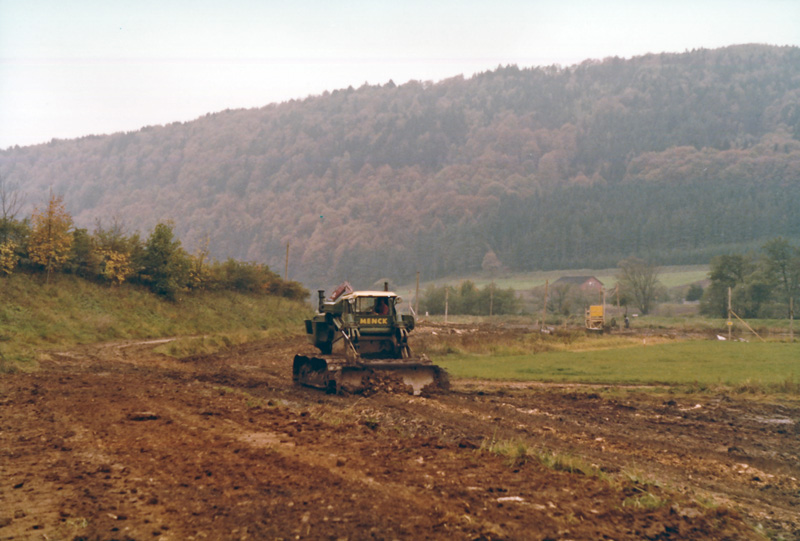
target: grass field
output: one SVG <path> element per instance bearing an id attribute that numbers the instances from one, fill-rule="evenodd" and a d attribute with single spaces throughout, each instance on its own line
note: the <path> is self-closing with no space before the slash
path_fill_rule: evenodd
<path id="1" fill-rule="evenodd" d="M 547 280 L 550 284 L 564 276 L 594 276 L 602 282 L 608 291 L 615 286 L 618 269 L 610 269 L 581 269 L 546 271 L 536 271 L 525 273 L 518 273 L 498 276 L 493 279 L 487 276 L 479 275 L 441 279 L 419 284 L 422 292 L 430 285 L 456 285 L 466 280 L 472 280 L 477 287 L 481 288 L 493 282 L 498 288 L 506 289 L 511 288 L 517 291 L 522 291 L 544 286 Z M 658 278 L 665 287 L 670 288 L 689 285 L 708 278 L 709 269 L 707 265 L 692 265 L 690 266 L 668 266 L 662 267 Z M 405 297 L 409 299 L 413 298 L 414 286 L 410 284 L 397 287 L 397 291 L 402 291 Z"/>
<path id="2" fill-rule="evenodd" d="M 669 384 L 711 386 L 721 385 L 744 389 L 749 388 L 796 392 L 800 386 L 800 345 L 780 342 L 755 343 L 708 341 L 702 340 L 646 345 L 640 340 L 636 346 L 631 345 L 609 349 L 574 351 L 551 351 L 535 354 L 500 356 L 459 354 L 436 357 L 434 361 L 445 368 L 455 377 L 504 380 L 625 384 Z"/>

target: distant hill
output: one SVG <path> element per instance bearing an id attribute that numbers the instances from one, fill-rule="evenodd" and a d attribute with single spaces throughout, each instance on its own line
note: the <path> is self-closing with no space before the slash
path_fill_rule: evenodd
<path id="1" fill-rule="evenodd" d="M 800 48 L 744 45 L 719 49 L 588 61 L 569 67 L 504 67 L 469 78 L 350 88 L 258 109 L 225 111 L 184 123 L 0 151 L 0 176 L 10 184 L 19 184 L 30 205 L 41 203 L 50 189 L 62 195 L 77 224 L 91 229 L 96 220 L 120 219 L 130 231 L 148 231 L 160 220 L 174 220 L 177 234 L 189 249 L 208 240 L 212 255 L 265 262 L 282 272 L 287 242 L 290 246 L 290 276 L 314 288 L 347 279 L 367 285 L 378 279 L 407 280 L 418 270 L 427 278 L 475 272 L 488 262 L 515 271 L 561 268 L 600 268 L 635 254 L 662 264 L 706 263 L 712 255 L 732 250 L 743 251 L 778 235 L 797 241 L 800 235 Z"/>

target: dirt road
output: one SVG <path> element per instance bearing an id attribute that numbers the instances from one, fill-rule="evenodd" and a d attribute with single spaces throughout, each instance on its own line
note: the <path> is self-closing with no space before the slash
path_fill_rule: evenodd
<path id="1" fill-rule="evenodd" d="M 455 381 L 449 394 L 421 397 L 380 393 L 370 396 L 333 396 L 291 385 L 290 370 L 293 353 L 306 347 L 300 342 L 251 344 L 220 355 L 178 361 L 151 354 L 150 345 L 109 344 L 53 355 L 37 372 L 0 375 L 0 539 L 730 539 L 800 539 L 800 403 L 708 394 L 659 396 L 641 391 Z"/>

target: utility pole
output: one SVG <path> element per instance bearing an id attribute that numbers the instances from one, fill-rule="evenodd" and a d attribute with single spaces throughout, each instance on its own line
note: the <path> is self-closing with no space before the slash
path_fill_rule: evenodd
<path id="1" fill-rule="evenodd" d="M 544 331 L 545 329 L 545 325 L 547 309 L 548 293 L 549 284 L 549 280 L 546 280 L 545 286 L 544 299 L 542 317 L 542 321 L 541 330 Z"/>
<path id="2" fill-rule="evenodd" d="M 493 302 L 494 286 L 494 282 L 492 282 L 490 288 L 490 302 L 489 313 L 490 317 L 493 316 Z"/>
<path id="3" fill-rule="evenodd" d="M 792 343 L 794 342 L 793 323 L 794 318 L 793 301 L 793 297 L 790 297 L 790 311 L 789 309 L 790 317 L 790 342 Z"/>

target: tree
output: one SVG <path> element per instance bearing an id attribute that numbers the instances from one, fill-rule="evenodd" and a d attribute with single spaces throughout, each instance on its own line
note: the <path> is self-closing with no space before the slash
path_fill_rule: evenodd
<path id="1" fill-rule="evenodd" d="M 573 295 L 571 295 L 573 288 L 571 284 L 565 284 L 554 285 L 550 290 L 548 300 L 547 311 L 551 313 L 562 315 L 569 315 L 571 311 L 572 305 Z"/>
<path id="2" fill-rule="evenodd" d="M 7 241 L 0 244 L 0 273 L 7 275 L 11 274 L 19 259 L 15 252 L 16 248 L 16 244 L 12 241 Z"/>
<path id="3" fill-rule="evenodd" d="M 73 232 L 73 239 L 68 267 L 69 272 L 85 278 L 95 278 L 99 273 L 100 263 L 94 245 L 93 240 L 85 228 L 76 228 Z"/>
<path id="4" fill-rule="evenodd" d="M 130 257 L 127 253 L 117 251 L 110 249 L 100 249 L 99 254 L 101 261 L 101 275 L 106 279 L 117 285 L 123 283 L 127 278 L 133 274 L 133 269 L 131 264 Z"/>
<path id="5" fill-rule="evenodd" d="M 210 252 L 209 249 L 210 238 L 206 235 L 203 240 L 201 245 L 197 248 L 194 254 L 190 256 L 190 281 L 192 289 L 200 289 L 209 287 L 212 277 L 211 266 L 207 261 Z"/>
<path id="6" fill-rule="evenodd" d="M 728 288 L 732 289 L 739 283 L 744 282 L 743 271 L 746 264 L 744 256 L 737 254 L 717 256 L 711 259 L 709 275 L 710 284 L 705 290 L 701 299 L 700 312 L 707 315 L 722 317 L 727 317 L 728 295 Z"/>
<path id="7" fill-rule="evenodd" d="M 15 188 L 11 188 L 1 176 L 0 179 L 0 221 L 4 222 L 14 220 L 22 205 L 23 201 L 20 196 L 19 191 Z"/>
<path id="8" fill-rule="evenodd" d="M 703 294 L 703 287 L 698 284 L 691 284 L 688 289 L 684 300 L 692 302 L 698 301 L 702 298 Z"/>
<path id="9" fill-rule="evenodd" d="M 769 313 L 769 302 L 773 295 L 774 287 L 763 267 L 758 265 L 754 267 L 754 271 L 747 276 L 744 283 L 732 290 L 732 303 L 734 311 L 741 317 L 751 318 L 764 317 Z"/>
<path id="10" fill-rule="evenodd" d="M 142 261 L 143 265 L 141 273 L 143 281 L 149 285 L 152 291 L 169 299 L 175 300 L 177 293 L 185 288 L 189 281 L 190 261 L 179 240 L 174 239 L 172 223 L 158 223 L 146 242 Z"/>
<path id="11" fill-rule="evenodd" d="M 446 302 L 448 303 L 448 313 L 453 314 L 469 315 L 510 314 L 518 312 L 520 305 L 520 301 L 513 288 L 499 289 L 493 284 L 486 285 L 483 289 L 479 290 L 472 281 L 464 281 L 456 287 L 446 286 L 437 287 L 432 285 L 428 286 L 421 298 L 422 311 L 434 314 L 444 314 Z"/>
<path id="12" fill-rule="evenodd" d="M 109 281 L 118 285 L 122 283 L 135 273 L 134 259 L 142 249 L 138 234 L 131 237 L 125 237 L 122 225 L 114 218 L 111 226 L 105 229 L 98 220 L 93 237 L 94 245 L 99 261 L 99 275 Z"/>
<path id="13" fill-rule="evenodd" d="M 450 286 L 437 287 L 433 285 L 429 285 L 424 292 L 421 298 L 421 307 L 422 312 L 427 312 L 433 314 L 442 314 L 445 312 L 446 296 L 448 295 L 447 290 Z"/>
<path id="14" fill-rule="evenodd" d="M 704 293 L 701 302 L 701 312 L 706 314 L 727 317 L 728 313 L 728 290 L 731 290 L 732 307 L 735 313 L 741 317 L 758 317 L 762 310 L 767 304 L 772 294 L 773 287 L 763 264 L 755 254 L 744 255 L 740 254 L 732 254 L 715 257 L 711 260 L 709 276 L 711 283 Z"/>
<path id="15" fill-rule="evenodd" d="M 72 225 L 72 219 L 65 209 L 62 196 L 56 196 L 51 193 L 47 206 L 44 211 L 34 210 L 32 217 L 32 231 L 30 237 L 28 249 L 31 261 L 46 268 L 48 282 L 52 272 L 60 269 L 69 259 L 74 236 L 70 232 Z"/>
<path id="16" fill-rule="evenodd" d="M 499 289 L 493 283 L 486 286 L 480 291 L 479 304 L 479 308 L 476 314 L 489 315 L 512 314 L 518 312 L 520 307 L 520 301 L 513 288 L 503 289 Z"/>
<path id="17" fill-rule="evenodd" d="M 486 252 L 481 265 L 482 270 L 490 276 L 493 277 L 503 270 L 503 264 L 499 259 L 494 251 L 490 249 L 490 250 Z"/>
<path id="18" fill-rule="evenodd" d="M 17 220 L 16 216 L 22 205 L 22 200 L 17 189 L 9 186 L 4 179 L 0 176 L 0 247 L 3 247 L 4 259 L 7 269 L 15 266 L 19 258 L 18 249 L 25 249 L 30 231 L 27 220 L 21 221 Z"/>
<path id="19" fill-rule="evenodd" d="M 620 271 L 618 275 L 618 280 L 623 288 L 628 290 L 642 314 L 648 314 L 652 308 L 655 302 L 660 284 L 658 277 L 660 270 L 658 267 L 636 257 L 630 257 L 619 262 Z"/>
<path id="20" fill-rule="evenodd" d="M 223 289 L 245 292 L 258 293 L 268 292 L 281 279 L 266 266 L 250 262 L 242 262 L 229 258 L 228 260 L 213 267 L 213 272 L 216 276 L 217 285 Z"/>
<path id="21" fill-rule="evenodd" d="M 763 246 L 766 261 L 766 270 L 770 279 L 776 284 L 782 298 L 789 310 L 790 299 L 797 299 L 800 292 L 800 249 L 792 246 L 784 239 L 779 237 L 768 242 Z"/>
<path id="22" fill-rule="evenodd" d="M 11 274 L 19 259 L 16 251 L 18 244 L 14 239 L 18 225 L 15 219 L 16 215 L 21 205 L 18 190 L 8 187 L 4 179 L 0 176 L 0 273 L 8 275 Z"/>
<path id="23" fill-rule="evenodd" d="M 480 299 L 479 290 L 471 280 L 465 280 L 459 284 L 455 291 L 455 295 L 451 295 L 449 300 L 451 309 L 450 312 L 454 314 L 476 315 L 481 313 Z M 488 303 L 485 310 L 488 314 Z"/>

